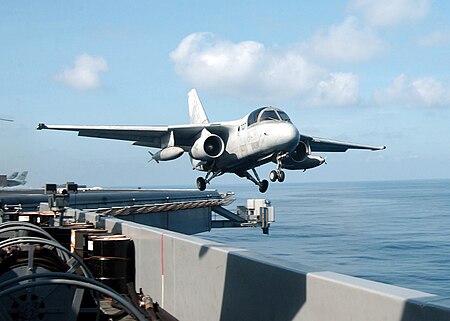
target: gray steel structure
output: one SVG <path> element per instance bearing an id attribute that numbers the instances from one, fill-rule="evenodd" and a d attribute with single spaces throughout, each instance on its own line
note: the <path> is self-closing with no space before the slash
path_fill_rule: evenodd
<path id="1" fill-rule="evenodd" d="M 233 320 L 284 321 L 297 320 L 320 321 L 328 320 L 339 321 L 357 320 L 366 321 L 427 321 L 450 320 L 450 299 L 422 292 L 366 280 L 296 264 L 289 263 L 262 255 L 197 238 L 100 215 L 96 213 L 85 213 L 84 218 L 114 233 L 124 234 L 132 238 L 136 248 L 136 284 L 160 303 L 162 307 L 180 320 L 189 321 L 205 320 L 214 321 Z"/>
<path id="2" fill-rule="evenodd" d="M 153 190 L 113 190 L 91 191 L 81 191 L 77 193 L 50 195 L 43 194 L 43 190 L 23 191 L 17 195 L 12 192 L 0 192 L 0 213 L 4 212 L 10 215 L 16 215 L 20 212 L 36 212 L 41 203 L 45 204 L 50 201 L 51 205 L 42 207 L 41 210 L 53 210 L 52 204 L 58 203 L 61 208 L 81 209 L 87 211 L 92 210 L 105 215 L 117 216 L 122 219 L 187 234 L 193 234 L 210 231 L 212 227 L 230 227 L 239 226 L 246 221 L 241 217 L 222 207 L 228 205 L 234 201 L 231 195 L 221 194 L 214 190 L 199 191 L 195 190 Z M 216 225 L 212 219 L 212 210 L 229 220 L 220 221 L 221 225 Z M 55 195 L 60 202 L 56 203 Z"/>
<path id="3" fill-rule="evenodd" d="M 391 321 L 407 321 L 450 320 L 450 299 L 426 293 L 348 276 L 298 264 L 289 263 L 273 258 L 191 236 L 149 226 L 121 219 L 117 216 L 106 216 L 98 212 L 69 209 L 66 214 L 80 222 L 89 222 L 114 234 L 122 234 L 132 239 L 134 244 L 135 283 L 137 288 L 141 288 L 160 304 L 166 310 L 180 320 L 221 320 L 276 320 L 280 321 L 297 320 L 320 321 L 324 320 L 343 321 L 351 320 L 372 321 L 380 320 Z M 178 226 L 187 226 L 187 230 L 200 225 L 197 221 L 192 219 L 194 212 L 189 213 L 184 211 L 205 211 L 204 207 L 184 209 L 169 208 L 168 202 L 166 207 L 160 205 L 169 220 L 176 217 Z M 120 208 L 117 213 L 129 214 L 122 217 L 136 214 L 126 213 L 130 207 Z M 177 203 L 190 204 L 203 201 L 188 199 Z M 153 208 L 152 204 L 138 208 Z M 182 194 L 176 194 L 181 199 L 186 196 Z M 104 209 L 103 212 L 114 211 L 114 209 Z M 92 193 L 101 197 L 102 193 Z M 214 200 L 210 200 L 210 205 L 214 205 Z M 206 194 L 200 194 L 205 199 Z M 127 202 L 126 198 L 121 202 Z"/>
<path id="4" fill-rule="evenodd" d="M 221 195 L 215 190 L 207 190 L 202 192 L 197 190 L 166 190 L 162 189 L 146 190 L 137 189 L 127 190 L 122 190 L 81 191 L 68 195 L 68 206 L 72 208 L 81 209 L 87 209 L 108 208 L 116 206 L 130 206 L 139 204 L 176 202 L 185 201 L 191 201 L 209 199 L 220 199 Z M 40 202 L 48 202 L 48 197 L 43 190 L 16 190 L 12 191 L 0 191 L 0 207 L 2 208 L 6 205 L 12 205 L 21 204 L 24 211 L 32 211 L 36 210 Z"/>

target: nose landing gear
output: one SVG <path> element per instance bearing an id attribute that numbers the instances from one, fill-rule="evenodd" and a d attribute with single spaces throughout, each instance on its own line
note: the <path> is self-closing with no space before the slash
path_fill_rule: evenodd
<path id="1" fill-rule="evenodd" d="M 277 181 L 282 182 L 285 180 L 285 172 L 281 170 L 272 170 L 269 175 L 270 180 L 273 182 Z"/>
<path id="2" fill-rule="evenodd" d="M 285 179 L 285 172 L 281 170 L 282 162 L 283 159 L 288 156 L 288 153 L 281 153 L 276 156 L 277 166 L 276 164 L 276 169 L 271 171 L 269 175 L 270 180 L 273 182 L 274 182 L 277 180 L 282 183 Z"/>

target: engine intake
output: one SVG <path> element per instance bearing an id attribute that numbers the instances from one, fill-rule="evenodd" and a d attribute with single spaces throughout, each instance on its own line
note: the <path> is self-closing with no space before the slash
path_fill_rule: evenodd
<path id="1" fill-rule="evenodd" d="M 221 137 L 217 135 L 210 133 L 208 130 L 204 129 L 200 137 L 196 141 L 193 145 L 190 151 L 190 156 L 195 159 L 207 161 L 221 156 L 225 149 L 225 145 Z"/>
<path id="2" fill-rule="evenodd" d="M 302 141 L 301 140 L 293 152 L 290 153 L 291 158 L 295 161 L 300 162 L 301 162 L 306 159 L 306 158 L 311 152 L 311 150 L 309 146 Z"/>

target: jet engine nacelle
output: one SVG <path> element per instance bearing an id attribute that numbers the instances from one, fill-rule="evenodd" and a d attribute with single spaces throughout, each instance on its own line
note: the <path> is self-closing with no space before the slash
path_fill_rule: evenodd
<path id="1" fill-rule="evenodd" d="M 207 161 L 221 156 L 225 149 L 225 145 L 221 137 L 215 134 L 210 133 L 208 130 L 204 129 L 200 137 L 196 141 L 193 145 L 190 151 L 190 156 L 195 159 Z"/>
<path id="2" fill-rule="evenodd" d="M 293 152 L 290 153 L 290 158 L 297 162 L 301 162 L 306 159 L 306 158 L 311 152 L 310 146 L 305 143 L 302 141 L 301 140 Z"/>
<path id="3" fill-rule="evenodd" d="M 281 167 L 285 169 L 293 170 L 297 170 L 304 169 L 304 170 L 316 167 L 321 165 L 325 162 L 325 158 L 321 156 L 311 155 L 311 149 L 309 144 L 300 141 L 296 148 L 282 161 Z"/>

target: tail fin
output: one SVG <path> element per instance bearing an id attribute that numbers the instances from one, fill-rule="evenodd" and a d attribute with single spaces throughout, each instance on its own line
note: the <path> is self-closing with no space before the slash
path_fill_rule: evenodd
<path id="1" fill-rule="evenodd" d="M 209 121 L 197 93 L 195 89 L 193 89 L 189 91 L 188 96 L 188 103 L 190 120 L 191 124 L 205 124 L 209 123 Z"/>
<path id="2" fill-rule="evenodd" d="M 28 173 L 28 171 L 25 171 L 20 174 L 20 175 L 17 179 L 17 180 L 22 181 L 24 181 L 25 180 Z"/>
<path id="3" fill-rule="evenodd" d="M 19 172 L 14 172 L 6 178 L 10 179 L 14 179 L 18 176 Z"/>

